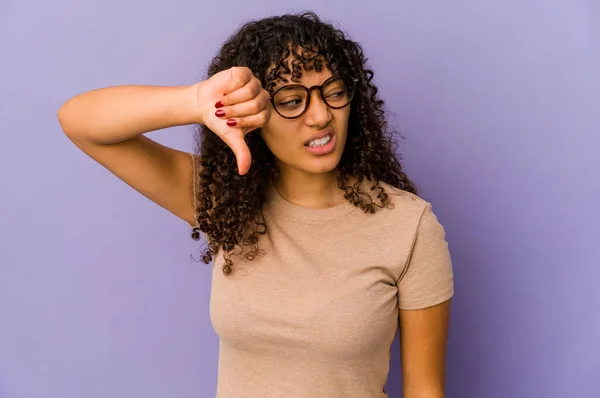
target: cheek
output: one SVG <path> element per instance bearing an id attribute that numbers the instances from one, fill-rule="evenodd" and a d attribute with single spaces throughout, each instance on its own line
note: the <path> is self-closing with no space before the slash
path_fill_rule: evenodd
<path id="1" fill-rule="evenodd" d="M 344 109 L 345 112 L 339 117 L 337 121 L 338 123 L 338 127 L 342 129 L 346 132 L 347 132 L 348 123 L 349 121 L 350 111 L 349 107 Z"/>
<path id="2" fill-rule="evenodd" d="M 261 135 L 267 146 L 277 157 L 279 157 L 298 148 L 298 141 L 297 137 L 294 137 L 294 132 L 298 131 L 301 128 L 296 123 L 278 118 L 275 121 L 273 117 L 261 130 Z"/>
<path id="3" fill-rule="evenodd" d="M 338 113 L 333 121 L 333 126 L 335 130 L 340 141 L 345 141 L 347 137 L 348 133 L 349 117 L 349 112 Z M 337 149 L 343 151 L 343 146 Z"/>

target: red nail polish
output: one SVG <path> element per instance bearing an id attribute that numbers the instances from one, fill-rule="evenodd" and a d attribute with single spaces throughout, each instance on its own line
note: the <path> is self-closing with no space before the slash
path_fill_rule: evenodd
<path id="1" fill-rule="evenodd" d="M 237 123 L 234 119 L 230 119 L 227 121 L 227 125 L 232 127 L 236 125 Z"/>
<path id="2" fill-rule="evenodd" d="M 218 101 L 215 105 L 216 108 L 222 108 L 224 106 L 221 101 Z"/>
<path id="3" fill-rule="evenodd" d="M 215 114 L 217 117 L 221 117 L 225 116 L 225 114 L 224 110 L 220 109 L 216 111 Z"/>

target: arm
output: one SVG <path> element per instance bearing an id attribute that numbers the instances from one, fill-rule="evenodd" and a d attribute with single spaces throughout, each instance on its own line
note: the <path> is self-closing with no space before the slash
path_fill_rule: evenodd
<path id="1" fill-rule="evenodd" d="M 431 204 L 427 203 L 421 215 L 415 234 L 413 247 L 403 273 L 398 282 L 398 306 L 404 398 L 444 398 L 446 351 L 446 345 L 449 323 L 451 298 L 454 293 L 454 284 L 451 260 L 444 229 L 432 211 Z"/>
<path id="2" fill-rule="evenodd" d="M 193 226 L 194 216 L 192 186 L 192 159 L 189 154 L 161 145 L 142 134 L 164 128 L 198 122 L 197 109 L 195 102 L 197 86 L 166 87 L 150 86 L 120 86 L 99 89 L 86 92 L 67 101 L 58 111 L 58 119 L 67 137 L 81 150 L 134 189 Z"/>
<path id="3" fill-rule="evenodd" d="M 165 87 L 132 85 L 102 88 L 80 94 L 67 101 L 58 111 L 58 120 L 67 137 L 80 149 L 130 186 L 151 200 L 187 222 L 192 226 L 196 225 L 193 192 L 193 161 L 190 154 L 164 146 L 146 137 L 145 133 L 169 127 L 195 123 L 204 124 L 230 146 L 238 159 L 239 169 L 245 173 L 250 165 L 250 152 L 244 140 L 244 133 L 261 126 L 269 120 L 268 95 L 248 68 L 235 67 L 215 74 L 209 79 L 190 86 Z M 238 128 L 227 127 L 226 120 L 215 115 L 217 101 L 221 102 L 227 118 L 235 118 Z"/>
<path id="4" fill-rule="evenodd" d="M 440 304 L 428 308 L 416 310 L 399 310 L 399 317 L 403 388 L 404 398 L 443 398 L 445 385 L 446 346 L 450 312 L 450 299 Z"/>

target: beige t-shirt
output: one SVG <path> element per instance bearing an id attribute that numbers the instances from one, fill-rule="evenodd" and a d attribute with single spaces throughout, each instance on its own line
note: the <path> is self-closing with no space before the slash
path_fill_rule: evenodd
<path id="1" fill-rule="evenodd" d="M 268 232 L 260 238 L 259 245 L 265 254 L 249 262 L 235 255 L 233 275 L 225 276 L 222 271 L 223 257 L 217 256 L 213 265 L 210 317 L 220 341 L 218 371 L 217 398 L 387 398 L 384 388 L 389 371 L 390 347 L 398 330 L 398 309 L 420 309 L 443 302 L 454 294 L 452 268 L 444 230 L 433 213 L 429 203 L 414 195 L 382 183 L 394 204 L 394 209 L 380 209 L 374 214 L 366 214 L 349 203 L 322 209 L 300 207 L 287 201 L 271 187 L 263 213 Z"/>

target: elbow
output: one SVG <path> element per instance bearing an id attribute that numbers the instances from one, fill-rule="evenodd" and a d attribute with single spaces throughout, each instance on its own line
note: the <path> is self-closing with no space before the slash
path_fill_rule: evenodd
<path id="1" fill-rule="evenodd" d="M 70 99 L 60 107 L 57 112 L 57 119 L 62 130 L 69 138 L 73 138 L 73 132 L 70 125 L 70 118 L 69 113 Z"/>
<path id="2" fill-rule="evenodd" d="M 78 115 L 78 110 L 74 109 L 73 99 L 70 99 L 59 108 L 56 115 L 60 126 L 64 134 L 75 144 L 79 146 L 78 143 L 90 141 L 90 138 L 82 133 L 87 129 L 82 128 L 81 123 L 81 119 Z"/>

